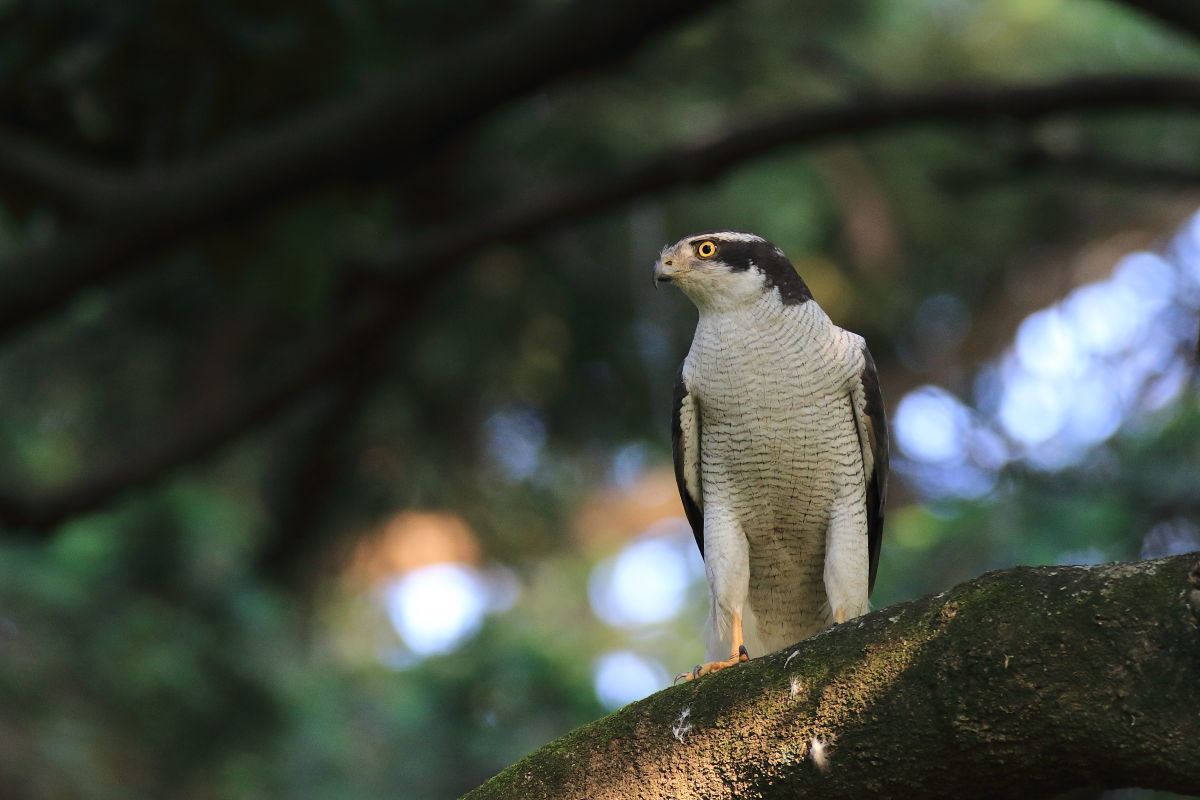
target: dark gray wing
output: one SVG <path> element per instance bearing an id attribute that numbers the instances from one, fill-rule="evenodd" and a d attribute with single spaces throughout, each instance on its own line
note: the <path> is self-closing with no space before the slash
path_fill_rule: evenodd
<path id="1" fill-rule="evenodd" d="M 860 376 L 861 392 L 852 391 L 852 405 L 856 419 L 865 472 L 869 560 L 869 593 L 873 588 L 876 577 L 883 530 L 884 512 L 889 466 L 889 440 L 886 415 L 875 363 L 864 343 L 862 350 L 864 365 Z"/>
<path id="2" fill-rule="evenodd" d="M 704 552 L 700 444 L 701 424 L 699 409 L 686 385 L 681 367 L 674 389 L 672 404 L 672 446 L 675 476 L 685 512 L 702 557 Z"/>

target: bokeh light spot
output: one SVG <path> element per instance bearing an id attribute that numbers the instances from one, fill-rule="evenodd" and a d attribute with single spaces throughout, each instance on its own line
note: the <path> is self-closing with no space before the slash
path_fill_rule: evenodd
<path id="1" fill-rule="evenodd" d="M 486 583 L 475 569 L 465 564 L 443 563 L 414 570 L 387 584 L 383 589 L 385 607 L 395 628 L 413 652 L 422 656 L 448 652 L 477 630 L 489 604 L 489 594 Z"/>
<path id="2" fill-rule="evenodd" d="M 1082 367 L 1077 339 L 1074 331 L 1057 308 L 1049 308 L 1029 315 L 1018 328 L 1015 345 L 1017 354 L 1023 367 L 1032 373 L 1050 376 L 1059 376 L 1077 373 Z"/>
<path id="3" fill-rule="evenodd" d="M 963 433 L 969 422 L 968 412 L 962 404 L 945 390 L 932 386 L 923 386 L 904 396 L 897 407 L 894 424 L 897 441 L 905 453 L 916 460 L 927 462 L 941 462 L 962 459 L 964 446 Z"/>
<path id="4" fill-rule="evenodd" d="M 600 563 L 593 571 L 589 584 L 589 597 L 593 610 L 602 621 L 617 627 L 630 627 L 660 622 L 675 616 L 682 607 L 691 575 L 678 543 L 662 537 L 646 537 L 632 542 L 613 558 Z"/>
<path id="5" fill-rule="evenodd" d="M 1009 377 L 999 411 L 999 421 L 1011 437 L 1028 445 L 1041 443 L 1056 434 L 1062 426 L 1064 417 L 1063 398 L 1050 383 L 1025 373 L 1019 373 Z"/>
<path id="6" fill-rule="evenodd" d="M 484 430 L 486 451 L 490 461 L 497 466 L 505 479 L 515 482 L 530 478 L 539 466 L 547 435 L 544 423 L 538 414 L 527 408 L 511 408 L 493 413 L 484 423 Z"/>
<path id="7" fill-rule="evenodd" d="M 668 678 L 666 671 L 657 661 L 627 650 L 605 653 L 597 660 L 594 670 L 594 684 L 596 693 L 602 704 L 612 710 L 644 697 L 666 685 Z"/>

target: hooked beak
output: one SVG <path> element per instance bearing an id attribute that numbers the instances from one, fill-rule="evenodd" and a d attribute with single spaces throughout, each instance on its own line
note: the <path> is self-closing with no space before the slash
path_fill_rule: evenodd
<path id="1" fill-rule="evenodd" d="M 656 288 L 662 283 L 672 281 L 674 273 L 675 260 L 674 253 L 664 253 L 655 264 L 653 272 L 653 281 Z"/>

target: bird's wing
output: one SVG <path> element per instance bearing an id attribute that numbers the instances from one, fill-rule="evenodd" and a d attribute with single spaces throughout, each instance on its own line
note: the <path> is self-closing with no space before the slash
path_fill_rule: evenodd
<path id="1" fill-rule="evenodd" d="M 674 388 L 672 407 L 672 444 L 675 476 L 685 512 L 702 556 L 704 552 L 701 467 L 700 445 L 701 423 L 698 406 L 688 388 L 681 369 Z"/>
<path id="2" fill-rule="evenodd" d="M 875 581 L 882 537 L 885 499 L 889 467 L 889 438 L 884 405 L 875 364 L 864 342 L 862 348 L 863 366 L 858 379 L 851 382 L 851 402 L 858 432 L 866 483 L 866 491 L 869 567 L 868 593 L 872 590 Z"/>

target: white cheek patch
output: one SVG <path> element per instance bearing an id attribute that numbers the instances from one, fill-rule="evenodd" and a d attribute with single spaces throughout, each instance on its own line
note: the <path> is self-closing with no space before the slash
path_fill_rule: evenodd
<path id="1" fill-rule="evenodd" d="M 727 311 L 747 306 L 759 300 L 766 290 L 765 276 L 758 269 L 732 270 L 723 263 L 711 261 L 705 271 L 695 270 L 685 285 L 682 281 L 680 285 L 702 311 Z"/>
<path id="2" fill-rule="evenodd" d="M 714 277 L 714 282 L 720 284 L 720 290 L 731 297 L 753 300 L 757 300 L 767 289 L 766 277 L 759 269 L 731 270 L 726 266 L 720 275 Z"/>

